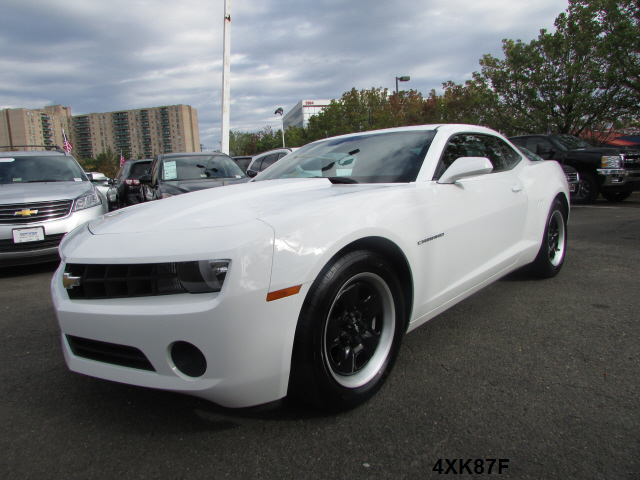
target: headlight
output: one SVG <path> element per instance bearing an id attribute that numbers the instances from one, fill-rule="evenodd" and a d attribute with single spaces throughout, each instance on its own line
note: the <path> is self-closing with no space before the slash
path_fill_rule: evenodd
<path id="1" fill-rule="evenodd" d="M 603 156 L 601 161 L 602 167 L 603 168 L 622 168 L 622 157 L 618 155 L 614 155 L 616 156 Z"/>
<path id="2" fill-rule="evenodd" d="M 80 210 L 93 207 L 101 204 L 102 202 L 99 196 L 96 191 L 91 191 L 91 192 L 80 197 L 75 200 L 74 211 Z"/>
<path id="3" fill-rule="evenodd" d="M 183 287 L 191 293 L 220 292 L 229 267 L 230 260 L 207 260 L 203 261 L 180 262 L 176 264 L 177 270 L 178 278 Z"/>

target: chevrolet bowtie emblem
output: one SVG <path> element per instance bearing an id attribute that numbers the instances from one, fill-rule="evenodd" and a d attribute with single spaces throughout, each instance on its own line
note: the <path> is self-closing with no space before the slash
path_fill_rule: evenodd
<path id="1" fill-rule="evenodd" d="M 64 273 L 63 278 L 63 285 L 65 289 L 71 289 L 76 286 L 80 286 L 81 282 L 81 277 L 73 277 L 68 273 Z"/>
<path id="2" fill-rule="evenodd" d="M 35 210 L 25 209 L 23 210 L 14 212 L 14 216 L 19 215 L 24 217 L 29 216 L 30 216 L 33 214 L 37 214 L 39 210 Z"/>

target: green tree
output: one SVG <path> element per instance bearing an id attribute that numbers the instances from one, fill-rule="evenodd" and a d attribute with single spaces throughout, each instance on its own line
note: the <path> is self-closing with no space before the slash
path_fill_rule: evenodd
<path id="1" fill-rule="evenodd" d="M 230 132 L 229 144 L 230 156 L 239 156 L 252 155 L 256 154 L 257 137 L 253 133 L 243 132 Z"/>
<path id="2" fill-rule="evenodd" d="M 573 23 L 579 28 L 592 30 L 598 39 L 598 54 L 602 60 L 602 66 L 606 72 L 608 81 L 622 85 L 628 94 L 634 98 L 634 103 L 636 107 L 640 106 L 640 0 L 569 0 L 568 16 L 573 19 Z"/>
<path id="3" fill-rule="evenodd" d="M 300 147 L 309 143 L 305 129 L 303 128 L 291 126 L 285 130 L 285 143 L 287 147 Z"/>
<path id="4" fill-rule="evenodd" d="M 556 32 L 552 33 L 542 30 L 538 38 L 527 44 L 519 40 L 503 40 L 504 60 L 486 54 L 480 62 L 483 71 L 476 79 L 483 82 L 497 94 L 493 122 L 501 126 L 504 133 L 511 134 L 551 131 L 581 135 L 605 125 L 614 125 L 622 119 L 629 118 L 633 105 L 620 82 L 614 81 L 604 65 L 602 53 L 602 29 L 594 22 L 586 22 L 570 9 L 556 19 Z"/>
<path id="5" fill-rule="evenodd" d="M 120 154 L 113 151 L 110 148 L 104 153 L 97 154 L 95 158 L 85 159 L 80 159 L 79 162 L 85 171 L 99 172 L 104 173 L 107 177 L 114 178 L 119 168 Z M 128 152 L 124 152 L 125 161 L 128 159 Z"/>

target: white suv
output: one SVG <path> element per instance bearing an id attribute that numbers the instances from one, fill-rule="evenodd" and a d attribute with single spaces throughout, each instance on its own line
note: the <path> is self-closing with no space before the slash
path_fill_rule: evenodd
<path id="1" fill-rule="evenodd" d="M 0 266 L 6 266 L 44 262 L 58 259 L 58 246 L 63 236 L 78 226 L 107 212 L 107 203 L 104 197 L 89 180 L 80 166 L 71 155 L 59 152 L 22 151 L 18 152 L 0 152 Z"/>

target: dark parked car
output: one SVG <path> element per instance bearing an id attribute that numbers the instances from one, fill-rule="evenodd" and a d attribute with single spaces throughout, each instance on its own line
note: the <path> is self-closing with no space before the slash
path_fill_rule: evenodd
<path id="1" fill-rule="evenodd" d="M 571 200 L 574 201 L 576 200 L 580 193 L 580 177 L 578 172 L 575 168 L 565 165 L 561 165 L 568 183 Z M 538 155 L 532 152 L 528 149 L 524 147 L 519 146 L 520 151 L 528 158 L 532 161 L 544 161 L 544 159 Z"/>
<path id="2" fill-rule="evenodd" d="M 140 203 L 140 177 L 148 172 L 153 159 L 143 159 L 141 160 L 129 160 L 125 162 L 116 175 L 114 188 L 115 192 L 115 201 L 111 200 L 112 195 L 107 195 L 110 202 L 110 207 L 115 207 L 119 208 Z"/>
<path id="3" fill-rule="evenodd" d="M 508 138 L 513 144 L 525 147 L 546 159 L 556 160 L 563 165 L 571 166 L 579 172 L 580 180 L 580 192 L 574 197 L 578 203 L 590 203 L 596 200 L 600 194 L 608 201 L 622 201 L 629 197 L 633 191 L 640 191 L 640 152 L 637 148 L 621 149 L 617 147 L 593 147 L 583 140 L 571 135 L 544 135 L 526 135 Z"/>
<path id="4" fill-rule="evenodd" d="M 263 171 L 270 166 L 293 151 L 297 150 L 297 148 L 280 148 L 265 152 L 258 155 L 254 156 L 247 169 L 247 175 L 250 177 L 254 177 L 259 173 Z"/>
<path id="5" fill-rule="evenodd" d="M 141 197 L 143 201 L 150 201 L 199 190 L 223 186 L 229 184 L 244 183 L 250 180 L 234 160 L 226 154 L 205 152 L 197 153 L 176 153 L 159 155 L 153 163 L 149 174 L 141 176 L 139 180 L 142 186 L 142 192 Z"/>

